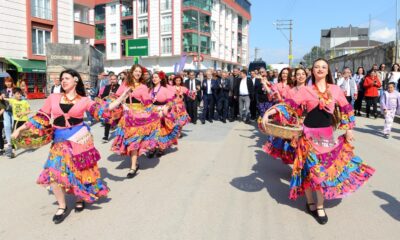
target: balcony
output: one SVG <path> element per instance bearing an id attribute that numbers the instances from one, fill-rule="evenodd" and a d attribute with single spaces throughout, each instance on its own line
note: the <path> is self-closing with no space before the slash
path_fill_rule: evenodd
<path id="1" fill-rule="evenodd" d="M 104 21 L 105 19 L 105 5 L 103 4 L 101 5 L 97 5 L 94 10 L 95 10 L 95 21 Z"/>
<path id="2" fill-rule="evenodd" d="M 95 39 L 98 40 L 103 40 L 105 37 L 105 28 L 104 24 L 96 24 L 95 29 Z"/>
<path id="3" fill-rule="evenodd" d="M 122 17 L 128 17 L 133 16 L 133 12 L 132 1 L 130 1 L 130 6 L 129 3 L 125 3 L 122 5 L 121 14 Z M 127 4 L 129 5 L 126 5 Z"/>
<path id="4" fill-rule="evenodd" d="M 198 24 L 195 22 L 187 22 L 185 23 L 184 21 L 183 25 L 183 29 L 186 30 L 193 30 L 197 31 L 198 29 Z M 200 30 L 200 32 L 206 33 L 210 33 L 211 32 L 211 28 L 207 25 L 204 25 L 204 23 L 201 23 Z"/>
<path id="5" fill-rule="evenodd" d="M 212 1 L 210 0 L 183 0 L 183 6 L 186 7 L 195 7 L 203 10 L 209 12 L 211 12 L 212 6 Z"/>
<path id="6" fill-rule="evenodd" d="M 74 35 L 77 36 L 88 39 L 94 38 L 93 37 L 95 34 L 95 29 L 94 25 L 92 25 L 85 23 L 75 21 L 74 24 Z"/>
<path id="7" fill-rule="evenodd" d="M 124 36 L 132 36 L 133 34 L 133 22 L 130 18 L 130 20 L 123 20 L 122 23 L 121 34 Z"/>

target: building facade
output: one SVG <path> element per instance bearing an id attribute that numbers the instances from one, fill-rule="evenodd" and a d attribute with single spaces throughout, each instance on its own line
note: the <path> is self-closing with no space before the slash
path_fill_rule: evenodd
<path id="1" fill-rule="evenodd" d="M 148 39 L 148 56 L 141 56 L 139 62 L 143 65 L 153 70 L 162 70 L 168 73 L 174 72 L 178 69 L 203 69 L 210 68 L 231 70 L 234 66 L 247 66 L 249 62 L 249 25 L 251 18 L 250 9 L 251 3 L 246 0 L 133 0 L 129 1 L 121 0 L 96 0 L 95 11 L 95 29 L 96 33 L 95 47 L 106 55 L 105 66 L 108 71 L 119 72 L 128 68 L 134 63 L 134 58 L 126 55 L 126 40 L 143 38 Z M 202 60 L 199 65 L 197 61 L 198 58 Z"/>
<path id="2" fill-rule="evenodd" d="M 2 67 L 0 74 L 1 78 L 0 83 L 5 76 L 11 76 L 16 83 L 22 81 L 26 81 L 28 98 L 40 98 L 45 97 L 46 81 L 46 43 L 94 43 L 94 0 L 10 0 L 0 2 L 0 63 Z"/>

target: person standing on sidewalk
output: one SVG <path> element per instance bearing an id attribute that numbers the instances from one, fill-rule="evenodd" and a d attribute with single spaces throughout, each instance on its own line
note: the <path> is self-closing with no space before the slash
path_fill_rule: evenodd
<path id="1" fill-rule="evenodd" d="M 378 97 L 379 95 L 378 90 L 381 86 L 382 85 L 377 75 L 376 71 L 372 69 L 366 77 L 364 83 L 365 92 L 366 104 L 367 102 L 366 111 L 366 117 L 369 118 L 370 114 L 370 109 L 372 105 L 373 109 L 372 113 L 375 119 L 378 117 L 377 110 L 377 103 Z"/>
<path id="2" fill-rule="evenodd" d="M 186 109 L 191 119 L 191 123 L 196 124 L 197 124 L 198 116 L 198 109 L 199 103 L 201 100 L 201 84 L 200 80 L 195 79 L 195 72 L 190 70 L 189 75 L 189 79 L 188 79 L 183 83 L 190 92 L 195 92 L 196 97 L 193 99 L 185 95 L 185 99 Z"/>
<path id="3" fill-rule="evenodd" d="M 228 78 L 228 74 L 226 71 L 222 71 L 222 77 L 217 80 L 217 97 L 218 111 L 220 119 L 223 123 L 226 123 L 226 119 L 228 118 L 229 106 L 229 94 L 231 87 L 231 79 Z"/>
<path id="4" fill-rule="evenodd" d="M 119 87 L 118 80 L 117 76 L 114 74 L 112 75 L 110 75 L 109 78 L 110 84 L 100 89 L 99 97 L 102 99 L 107 99 L 105 98 L 112 97 L 116 93 Z M 104 132 L 103 143 L 105 143 L 109 141 L 109 133 L 111 128 L 111 124 L 109 123 L 105 123 L 104 126 Z"/>
<path id="5" fill-rule="evenodd" d="M 12 154 L 11 136 L 12 132 L 13 120 L 12 107 L 7 101 L 6 103 L 6 108 L 4 114 L 3 112 L 4 122 L 4 128 L 7 144 L 6 149 L 7 147 L 7 152 Z M 13 94 L 14 85 L 13 80 L 11 77 L 7 77 L 4 81 L 5 85 L 5 89 L 1 92 L 2 96 L 3 99 L 8 98 L 12 98 Z M 8 157 L 13 157 L 13 155 L 9 154 Z"/>
<path id="6" fill-rule="evenodd" d="M 356 73 L 353 77 L 354 80 L 357 86 L 358 94 L 357 92 L 357 97 L 354 103 L 355 115 L 357 116 L 361 116 L 361 112 L 362 102 L 364 98 L 364 87 L 363 85 L 365 76 L 365 72 L 364 68 L 360 66 L 360 68 L 359 66 Z"/>
<path id="7" fill-rule="evenodd" d="M 254 89 L 252 80 L 249 78 L 247 78 L 247 74 L 246 70 L 241 70 L 240 73 L 241 79 L 236 84 L 235 90 L 234 93 L 234 98 L 239 101 L 239 110 L 240 116 L 239 120 L 245 121 L 246 124 L 250 123 L 250 103 L 254 96 Z"/>
<path id="8" fill-rule="evenodd" d="M 396 63 L 392 65 L 391 72 L 387 74 L 388 83 L 392 82 L 395 83 L 395 89 L 398 89 L 398 82 L 400 78 L 400 65 L 397 63 Z"/>
<path id="9" fill-rule="evenodd" d="M 388 88 L 381 96 L 380 101 L 380 105 L 382 113 L 385 119 L 384 128 L 383 132 L 386 139 L 387 138 L 388 139 L 390 135 L 393 122 L 396 114 L 400 115 L 400 96 L 399 92 L 395 90 L 395 85 L 392 81 L 388 84 Z"/>
<path id="10" fill-rule="evenodd" d="M 207 120 L 211 123 L 212 123 L 214 118 L 215 104 L 214 97 L 214 93 L 217 87 L 217 80 L 213 79 L 212 69 L 208 69 L 206 72 L 206 77 L 203 81 L 202 84 L 203 102 L 203 106 L 204 106 L 201 120 L 202 124 L 205 124 L 206 119 Z"/>
<path id="11" fill-rule="evenodd" d="M 357 99 L 357 88 L 355 80 L 352 78 L 352 74 L 350 68 L 348 67 L 346 67 L 343 69 L 342 78 L 338 79 L 337 84 L 344 92 L 345 95 L 347 100 L 351 105 L 353 100 L 353 99 Z"/>

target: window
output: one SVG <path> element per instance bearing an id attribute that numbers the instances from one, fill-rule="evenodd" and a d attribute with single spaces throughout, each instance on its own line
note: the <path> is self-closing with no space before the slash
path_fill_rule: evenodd
<path id="1" fill-rule="evenodd" d="M 51 41 L 51 33 L 48 31 L 33 28 L 32 31 L 32 54 L 37 55 L 45 55 L 45 47 L 46 43 L 50 43 Z"/>
<path id="2" fill-rule="evenodd" d="M 216 44 L 216 42 L 214 41 L 211 42 L 212 51 L 215 52 Z"/>
<path id="3" fill-rule="evenodd" d="M 172 7 L 171 0 L 161 0 L 161 10 L 164 11 L 171 10 Z"/>
<path id="4" fill-rule="evenodd" d="M 116 13 L 116 5 L 114 4 L 115 5 L 111 5 L 110 8 L 110 14 L 115 15 Z"/>
<path id="5" fill-rule="evenodd" d="M 165 37 L 167 38 L 162 38 L 162 53 L 164 54 L 168 54 L 172 52 L 172 37 Z"/>
<path id="6" fill-rule="evenodd" d="M 117 51 L 117 44 L 115 43 L 111 43 L 111 53 L 116 53 Z"/>
<path id="7" fill-rule="evenodd" d="M 116 32 L 116 24 L 114 23 L 115 24 L 111 24 L 110 27 L 110 33 L 115 34 Z"/>
<path id="8" fill-rule="evenodd" d="M 170 16 L 163 16 L 162 19 L 161 25 L 162 24 L 161 28 L 161 32 L 171 32 L 172 28 L 172 17 Z"/>
<path id="9" fill-rule="evenodd" d="M 139 0 L 139 14 L 144 14 L 148 12 L 148 1 L 146 0 Z"/>
<path id="10" fill-rule="evenodd" d="M 214 31 L 216 28 L 216 21 L 211 21 L 211 31 Z"/>
<path id="11" fill-rule="evenodd" d="M 147 35 L 148 31 L 148 20 L 146 19 L 141 19 L 143 20 L 139 20 L 139 35 Z"/>
<path id="12" fill-rule="evenodd" d="M 52 20 L 51 4 L 50 0 L 31 0 L 31 15 L 34 17 L 50 20 Z"/>

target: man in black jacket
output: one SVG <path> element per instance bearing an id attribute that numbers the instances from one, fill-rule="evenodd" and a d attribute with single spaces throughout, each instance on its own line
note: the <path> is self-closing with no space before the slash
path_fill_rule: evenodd
<path id="1" fill-rule="evenodd" d="M 215 91 L 217 87 L 217 80 L 213 78 L 212 70 L 209 68 L 206 72 L 206 77 L 203 81 L 202 84 L 203 104 L 203 111 L 201 120 L 202 124 L 205 124 L 205 120 L 207 120 L 211 123 L 212 123 L 214 118 L 215 104 Z"/>
<path id="2" fill-rule="evenodd" d="M 246 123 L 250 123 L 250 103 L 254 96 L 254 89 L 252 80 L 249 78 L 247 78 L 247 74 L 246 70 L 241 70 L 240 73 L 241 78 L 239 82 L 238 80 L 234 88 L 234 98 L 238 100 L 239 102 L 239 107 L 240 119 L 246 122 Z"/>
<path id="3" fill-rule="evenodd" d="M 117 75 L 113 74 L 109 76 L 109 78 L 110 84 L 107 85 L 100 89 L 99 96 L 102 99 L 107 98 L 105 97 L 111 96 L 116 93 L 119 87 Z M 103 140 L 103 143 L 105 143 L 109 141 L 109 134 L 111 127 L 111 125 L 107 123 L 105 123 L 104 136 L 102 140 Z"/>
<path id="4" fill-rule="evenodd" d="M 199 80 L 195 79 L 195 75 L 194 71 L 190 71 L 189 74 L 189 79 L 187 79 L 184 83 L 186 88 L 188 88 L 192 93 L 192 91 L 196 91 L 196 97 L 194 100 L 189 97 L 185 96 L 185 99 L 186 109 L 190 117 L 193 124 L 197 124 L 198 114 L 198 107 L 199 103 L 201 100 L 201 92 L 200 87 L 201 89 L 201 83 Z"/>
<path id="5" fill-rule="evenodd" d="M 218 113 L 222 122 L 225 123 L 228 116 L 229 106 L 229 94 L 231 87 L 231 81 L 228 77 L 228 73 L 224 70 L 222 73 L 221 79 L 220 77 L 217 81 L 217 91 L 216 89 L 217 103 Z"/>

